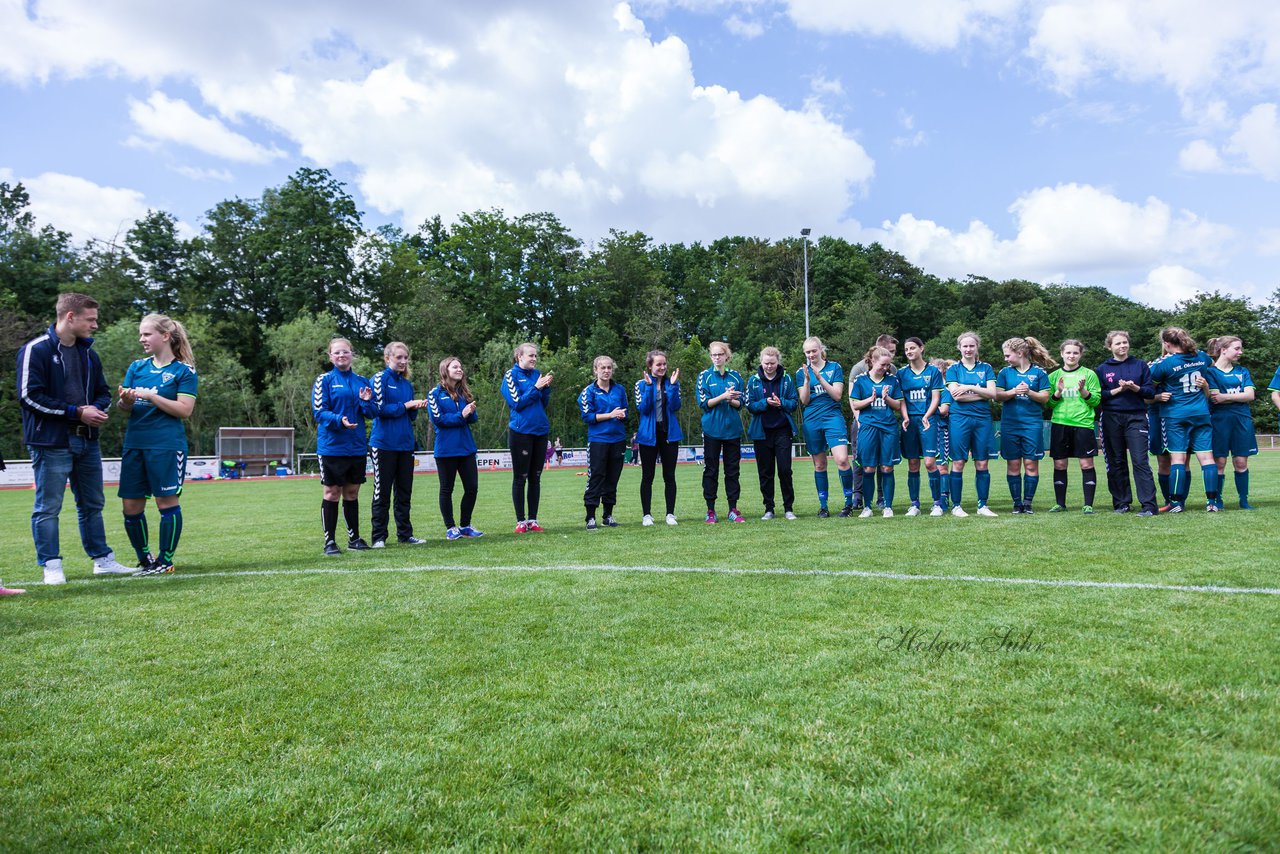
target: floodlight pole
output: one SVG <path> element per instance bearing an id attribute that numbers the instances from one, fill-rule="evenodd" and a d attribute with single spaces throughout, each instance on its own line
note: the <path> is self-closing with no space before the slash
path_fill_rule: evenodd
<path id="1" fill-rule="evenodd" d="M 802 228 L 800 233 L 803 241 L 803 260 L 804 294 L 805 334 L 806 340 L 810 335 L 809 302 L 809 281 L 807 253 L 808 238 L 811 232 L 811 228 Z"/>

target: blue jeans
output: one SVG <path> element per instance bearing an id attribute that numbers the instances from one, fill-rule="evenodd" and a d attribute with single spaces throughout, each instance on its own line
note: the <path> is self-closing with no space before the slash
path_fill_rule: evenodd
<path id="1" fill-rule="evenodd" d="M 61 558 L 59 542 L 59 517 L 68 480 L 76 502 L 81 542 L 89 558 L 98 559 L 112 553 L 106 541 L 102 512 L 104 507 L 103 474 L 99 442 L 71 435 L 68 448 L 56 448 L 28 446 L 33 466 L 36 496 L 32 517 L 32 529 L 39 565 L 44 566 L 49 559 Z"/>

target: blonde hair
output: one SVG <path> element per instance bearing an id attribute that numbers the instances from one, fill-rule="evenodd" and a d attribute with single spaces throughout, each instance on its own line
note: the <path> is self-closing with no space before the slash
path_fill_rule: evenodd
<path id="1" fill-rule="evenodd" d="M 956 345 L 958 348 L 966 338 L 973 338 L 976 344 L 980 347 L 981 345 L 981 339 L 977 332 L 973 331 L 966 331 L 957 337 L 956 341 Z"/>
<path id="2" fill-rule="evenodd" d="M 764 356 L 771 356 L 781 362 L 781 354 L 778 348 L 773 346 L 765 346 L 760 352 L 760 357 L 763 361 Z"/>
<path id="3" fill-rule="evenodd" d="M 1122 336 L 1128 341 L 1132 341 L 1130 334 L 1124 330 L 1114 330 L 1108 332 L 1104 341 L 1104 346 L 1109 349 L 1112 345 L 1115 339 Z"/>
<path id="4" fill-rule="evenodd" d="M 733 354 L 733 352 L 730 346 L 727 342 L 719 341 L 713 341 L 708 346 L 708 352 L 712 347 L 721 346 L 726 350 L 727 355 L 731 358 Z"/>
<path id="5" fill-rule="evenodd" d="M 818 347 L 824 360 L 827 358 L 827 349 L 825 345 L 818 336 L 811 336 L 806 338 L 802 344 L 802 350 L 806 348 L 812 341 Z"/>
<path id="6" fill-rule="evenodd" d="M 1060 346 L 1060 354 L 1067 346 L 1073 346 L 1079 348 L 1082 358 L 1085 351 L 1085 346 L 1079 339 L 1065 339 Z"/>
<path id="7" fill-rule="evenodd" d="M 1237 336 L 1227 335 L 1211 339 L 1206 346 L 1206 353 L 1216 360 L 1219 357 L 1222 351 L 1235 342 L 1242 342 L 1242 339 Z"/>
<path id="8" fill-rule="evenodd" d="M 599 370 L 601 366 L 607 363 L 611 367 L 616 368 L 616 362 L 610 357 L 606 355 L 599 355 L 594 359 L 592 373 L 598 380 L 599 376 Z"/>
<path id="9" fill-rule="evenodd" d="M 869 371 L 874 367 L 875 361 L 886 356 L 892 359 L 893 353 L 888 349 L 878 345 L 870 348 L 864 356 L 864 361 Z"/>
<path id="10" fill-rule="evenodd" d="M 1161 330 L 1160 337 L 1163 342 L 1176 346 L 1183 354 L 1193 354 L 1197 351 L 1195 342 L 1186 331 L 1186 330 L 1180 327 L 1172 326 Z"/>
<path id="11" fill-rule="evenodd" d="M 1039 340 L 1031 336 L 1008 338 L 1002 345 L 1002 350 L 1007 348 L 1026 357 L 1029 361 L 1047 370 L 1058 365 L 1044 346 Z"/>
<path id="12" fill-rule="evenodd" d="M 183 325 L 179 322 L 165 315 L 153 313 L 143 317 L 139 325 L 150 325 L 158 332 L 168 336 L 170 348 L 175 360 L 194 368 L 195 360 L 189 337 Z"/>
<path id="13" fill-rule="evenodd" d="M 411 352 L 408 346 L 402 342 L 394 341 L 389 343 L 385 346 L 383 351 L 384 361 L 390 359 L 397 348 L 403 348 L 407 356 L 411 356 Z M 410 362 L 406 367 L 404 375 L 406 379 L 412 378 L 412 366 Z"/>
<path id="14" fill-rule="evenodd" d="M 531 349 L 536 355 L 538 353 L 538 349 L 537 345 L 531 342 L 525 342 L 516 346 L 513 352 L 513 361 L 518 362 L 522 355 Z"/>

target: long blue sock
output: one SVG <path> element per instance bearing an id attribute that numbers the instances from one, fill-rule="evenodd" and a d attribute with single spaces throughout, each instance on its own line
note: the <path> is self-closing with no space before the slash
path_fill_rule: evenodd
<path id="1" fill-rule="evenodd" d="M 1202 474 L 1206 497 L 1209 501 L 1218 499 L 1219 483 L 1219 475 L 1215 465 L 1202 467 Z"/>
<path id="2" fill-rule="evenodd" d="M 979 506 L 984 506 L 988 503 L 991 478 L 990 470 L 978 470 L 975 474 L 975 483 Z"/>
<path id="3" fill-rule="evenodd" d="M 1158 481 L 1160 490 L 1166 504 L 1170 502 L 1172 498 L 1170 479 L 1171 476 L 1168 472 L 1163 474 L 1158 474 Z"/>
<path id="4" fill-rule="evenodd" d="M 814 471 L 814 476 L 820 508 L 826 508 L 828 504 L 828 491 L 829 481 L 827 471 Z"/>
<path id="5" fill-rule="evenodd" d="M 1015 508 L 1019 507 L 1022 502 L 1022 480 L 1021 475 L 1007 475 L 1006 478 L 1011 497 Z"/>
<path id="6" fill-rule="evenodd" d="M 1189 490 L 1189 483 L 1188 470 L 1186 464 L 1171 464 L 1169 478 L 1169 497 L 1171 501 L 1177 503 L 1185 501 Z"/>
<path id="7" fill-rule="evenodd" d="M 876 491 L 876 469 L 869 470 L 863 469 L 863 506 L 869 508 L 874 506 L 875 495 Z"/>
<path id="8" fill-rule="evenodd" d="M 1034 498 L 1038 486 L 1039 478 L 1038 476 L 1025 475 L 1023 482 L 1023 497 L 1025 505 L 1030 505 Z"/>
<path id="9" fill-rule="evenodd" d="M 1248 505 L 1249 481 L 1249 470 L 1234 473 L 1235 486 L 1242 506 Z"/>
<path id="10" fill-rule="evenodd" d="M 886 473 L 880 472 L 880 489 L 883 500 L 883 504 L 886 509 L 891 509 L 894 497 L 896 486 L 896 476 L 893 470 Z M 918 473 L 917 476 L 916 474 L 918 490 Z"/>
<path id="11" fill-rule="evenodd" d="M 932 471 L 928 472 L 928 480 L 932 499 L 935 503 L 939 502 L 943 493 L 941 488 L 942 474 L 940 470 L 936 468 Z"/>
<path id="12" fill-rule="evenodd" d="M 853 501 L 853 484 L 854 480 L 852 468 L 838 471 L 840 478 L 846 506 L 851 505 Z"/>
<path id="13" fill-rule="evenodd" d="M 124 525 L 130 542 L 140 562 L 145 560 L 149 554 L 149 536 L 147 520 L 144 512 L 134 515 L 124 514 Z"/>
<path id="14" fill-rule="evenodd" d="M 180 504 L 172 507 L 160 509 L 160 553 L 159 558 L 162 562 L 171 564 L 179 541 L 182 529 L 182 516 Z"/>
<path id="15" fill-rule="evenodd" d="M 939 482 L 940 496 L 943 500 L 947 500 L 950 495 L 950 477 L 952 473 L 948 468 L 949 464 L 940 464 L 938 470 L 940 477 Z"/>
<path id="16" fill-rule="evenodd" d="M 908 471 L 907 480 L 909 499 L 912 504 L 918 504 L 920 497 L 920 475 L 919 471 Z"/>
<path id="17" fill-rule="evenodd" d="M 963 472 L 959 472 L 953 471 L 950 475 L 950 500 L 953 506 L 960 506 L 962 502 L 963 486 Z"/>

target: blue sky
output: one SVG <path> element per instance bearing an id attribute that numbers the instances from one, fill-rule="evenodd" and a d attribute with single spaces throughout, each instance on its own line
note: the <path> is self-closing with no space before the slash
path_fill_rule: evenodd
<path id="1" fill-rule="evenodd" d="M 1274 3 L 1149 0 L 926 0 L 888 5 L 861 0 L 639 0 L 631 5 L 568 0 L 540 8 L 505 0 L 470 3 L 218 2 L 0 0 L 0 100 L 7 126 L 0 140 L 0 180 L 27 184 L 36 215 L 83 238 L 112 239 L 149 208 L 169 210 L 194 232 L 206 210 L 225 197 L 257 195 L 303 165 L 328 168 L 348 184 L 371 226 L 388 221 L 411 228 L 437 212 L 447 221 L 468 210 L 553 211 L 588 243 L 616 228 L 641 230 L 661 241 L 709 240 L 730 233 L 781 239 L 801 229 L 891 246 L 931 273 L 1100 285 L 1163 308 L 1205 289 L 1265 300 L 1280 284 L 1280 9 Z"/>

